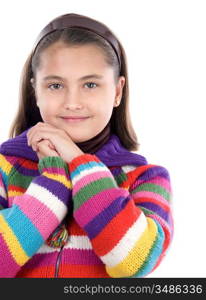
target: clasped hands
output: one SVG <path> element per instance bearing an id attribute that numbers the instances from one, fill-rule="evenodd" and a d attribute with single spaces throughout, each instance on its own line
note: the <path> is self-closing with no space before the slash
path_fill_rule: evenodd
<path id="1" fill-rule="evenodd" d="M 34 151 L 36 151 L 38 158 L 40 159 L 47 156 L 57 156 L 61 157 L 64 161 L 68 163 L 72 161 L 76 157 L 85 153 L 74 143 L 69 135 L 62 129 L 60 129 L 48 123 L 38 122 L 36 125 L 29 129 L 27 133 L 27 137 L 28 145 L 31 146 Z"/>

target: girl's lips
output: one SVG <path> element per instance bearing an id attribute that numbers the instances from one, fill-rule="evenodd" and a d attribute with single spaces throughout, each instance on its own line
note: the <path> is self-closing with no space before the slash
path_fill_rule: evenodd
<path id="1" fill-rule="evenodd" d="M 61 118 L 67 122 L 80 122 L 85 120 L 89 118 L 90 117 L 85 117 L 87 118 Z"/>

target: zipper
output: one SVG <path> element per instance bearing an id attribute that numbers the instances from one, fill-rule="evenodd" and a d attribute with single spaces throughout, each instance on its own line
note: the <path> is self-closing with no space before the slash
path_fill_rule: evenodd
<path id="1" fill-rule="evenodd" d="M 62 251 L 64 247 L 64 245 L 63 245 L 60 250 L 58 254 L 58 256 L 56 262 L 55 269 L 55 273 L 54 277 L 57 278 L 58 276 L 60 262 L 62 254 Z"/>

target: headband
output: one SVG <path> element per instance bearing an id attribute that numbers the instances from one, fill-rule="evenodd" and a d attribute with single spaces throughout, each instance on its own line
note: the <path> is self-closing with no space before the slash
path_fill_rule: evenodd
<path id="1" fill-rule="evenodd" d="M 35 42 L 34 47 L 33 54 L 35 51 L 37 46 L 42 39 L 44 37 L 48 34 L 56 30 L 63 29 L 71 27 L 77 27 L 89 30 L 90 31 L 94 32 L 108 41 L 114 50 L 117 56 L 119 62 L 120 68 L 121 70 L 121 52 L 118 41 L 108 27 L 107 27 L 103 24 L 95 20 L 88 17 L 76 14 L 70 13 L 71 14 L 66 14 L 58 17 L 53 20 L 42 29 Z"/>

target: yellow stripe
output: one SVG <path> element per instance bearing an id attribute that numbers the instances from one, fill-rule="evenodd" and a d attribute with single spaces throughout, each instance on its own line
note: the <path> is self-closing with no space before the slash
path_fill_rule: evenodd
<path id="1" fill-rule="evenodd" d="M 9 226 L 1 214 L 0 216 L 0 225 L 1 223 L 0 229 L 0 233 L 2 233 L 4 239 L 10 252 L 16 263 L 20 266 L 24 265 L 30 258 L 25 252 L 21 246 L 18 240 Z"/>
<path id="2" fill-rule="evenodd" d="M 0 155 L 0 164 L 1 168 L 6 174 L 7 175 L 9 174 L 13 166 L 12 164 L 7 161 L 5 157 L 1 154 Z"/>
<path id="3" fill-rule="evenodd" d="M 66 187 L 71 189 L 71 181 L 63 175 L 57 174 L 52 174 L 45 171 L 43 174 L 47 177 L 52 179 L 58 181 L 66 186 Z"/>
<path id="4" fill-rule="evenodd" d="M 23 193 L 19 191 L 15 191 L 9 190 L 8 193 L 8 197 L 12 197 L 22 195 Z"/>
<path id="5" fill-rule="evenodd" d="M 141 267 L 144 263 L 149 253 L 152 246 L 156 239 L 157 235 L 158 229 L 157 225 L 153 219 L 147 217 L 148 225 L 146 229 L 140 238 L 136 243 L 134 247 L 125 258 L 122 262 L 118 264 L 114 267 L 106 267 L 106 270 L 109 275 L 114 278 L 130 276 L 134 275 Z"/>

